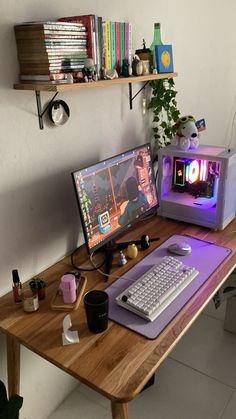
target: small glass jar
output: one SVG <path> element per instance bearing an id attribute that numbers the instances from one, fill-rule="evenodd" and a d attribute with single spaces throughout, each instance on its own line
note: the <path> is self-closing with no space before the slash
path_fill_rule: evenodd
<path id="1" fill-rule="evenodd" d="M 38 310 L 39 306 L 38 295 L 37 293 L 33 293 L 31 289 L 25 289 L 22 294 L 23 308 L 25 312 L 33 312 Z"/>

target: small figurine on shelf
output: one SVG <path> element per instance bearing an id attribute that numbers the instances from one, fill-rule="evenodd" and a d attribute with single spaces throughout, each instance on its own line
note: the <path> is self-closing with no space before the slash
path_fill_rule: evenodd
<path id="1" fill-rule="evenodd" d="M 82 70 L 83 75 L 85 83 L 86 82 L 92 82 L 97 80 L 96 73 L 96 71 L 93 59 L 89 58 L 84 61 L 84 67 Z"/>
<path id="2" fill-rule="evenodd" d="M 135 54 L 133 57 L 132 66 L 133 73 L 135 76 L 139 76 L 142 75 L 143 71 L 143 63 L 140 59 L 138 55 Z"/>
<path id="3" fill-rule="evenodd" d="M 123 59 L 122 68 L 121 72 L 122 76 L 127 77 L 131 76 L 130 75 L 130 65 L 128 60 L 127 59 Z"/>
<path id="4" fill-rule="evenodd" d="M 74 81 L 75 83 L 79 83 L 84 82 L 84 78 L 83 73 L 82 71 L 78 71 L 74 77 Z"/>
<path id="5" fill-rule="evenodd" d="M 74 83 L 74 78 L 72 73 L 68 73 L 66 76 L 67 83 L 71 83 L 70 84 Z"/>
<path id="6" fill-rule="evenodd" d="M 118 78 L 118 74 L 116 70 L 117 69 L 104 69 L 103 74 L 103 78 L 108 80 L 112 80 Z"/>
<path id="7" fill-rule="evenodd" d="M 135 54 L 139 56 L 140 60 L 149 60 L 150 62 L 151 58 L 151 52 L 149 48 L 146 48 L 146 43 L 144 39 L 143 40 L 143 48 L 141 49 L 136 50 L 135 53 Z"/>
<path id="8" fill-rule="evenodd" d="M 127 260 L 123 252 L 121 251 L 120 250 L 119 258 L 118 262 L 120 266 L 122 266 L 126 264 L 127 262 Z"/>
<path id="9" fill-rule="evenodd" d="M 149 48 L 146 48 L 146 43 L 144 39 L 143 40 L 143 48 L 141 49 L 136 50 L 135 53 L 139 58 L 142 61 L 143 67 L 142 75 L 146 75 L 150 74 L 150 68 L 151 56 L 151 52 Z"/>

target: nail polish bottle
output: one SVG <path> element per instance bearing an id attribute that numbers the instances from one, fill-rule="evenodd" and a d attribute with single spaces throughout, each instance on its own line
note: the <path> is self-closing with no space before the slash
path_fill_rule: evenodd
<path id="1" fill-rule="evenodd" d="M 22 286 L 19 276 L 18 271 L 19 270 L 15 269 L 13 270 L 12 270 L 13 288 L 13 296 L 15 303 L 19 303 L 22 302 L 22 298 L 21 294 Z"/>

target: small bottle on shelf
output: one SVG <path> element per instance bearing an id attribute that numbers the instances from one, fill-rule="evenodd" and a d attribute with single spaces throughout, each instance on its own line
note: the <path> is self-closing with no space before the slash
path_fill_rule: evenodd
<path id="1" fill-rule="evenodd" d="M 22 284 L 19 277 L 18 271 L 19 270 L 16 269 L 12 270 L 13 288 L 13 296 L 15 303 L 19 303 L 22 302 L 22 297 L 21 293 L 22 289 Z"/>
<path id="2" fill-rule="evenodd" d="M 150 47 L 151 53 L 151 67 L 152 69 L 156 69 L 157 67 L 157 65 L 155 53 L 155 46 L 157 45 L 161 45 L 163 44 L 161 38 L 161 24 L 159 23 L 154 23 L 154 34 L 152 43 Z"/>

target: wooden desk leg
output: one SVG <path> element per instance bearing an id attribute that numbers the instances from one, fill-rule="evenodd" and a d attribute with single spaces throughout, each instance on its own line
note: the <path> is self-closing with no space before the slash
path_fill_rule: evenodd
<path id="1" fill-rule="evenodd" d="M 8 395 L 9 397 L 14 394 L 19 394 L 20 386 L 20 344 L 17 340 L 12 337 L 8 335 L 7 336 L 7 363 L 8 385 Z"/>
<path id="2" fill-rule="evenodd" d="M 123 403 L 111 402 L 112 415 L 112 419 L 128 419 L 128 403 Z"/>

